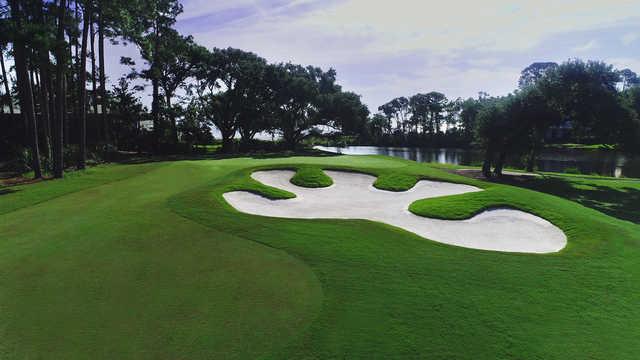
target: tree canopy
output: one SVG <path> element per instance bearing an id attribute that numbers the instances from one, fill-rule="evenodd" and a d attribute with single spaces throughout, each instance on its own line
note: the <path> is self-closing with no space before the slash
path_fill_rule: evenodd
<path id="1" fill-rule="evenodd" d="M 481 91 L 477 98 L 449 98 L 442 92 L 430 89 L 408 96 L 397 96 L 377 108 L 378 113 L 371 114 L 359 95 L 341 87 L 336 70 L 291 63 L 272 63 L 250 51 L 233 48 L 204 48 L 191 37 L 180 33 L 174 25 L 183 8 L 178 0 L 138 0 L 26 1 L 11 0 L 0 15 L 0 61 L 3 86 L 2 102 L 12 115 L 21 119 L 24 135 L 1 142 L 9 155 L 28 151 L 29 164 L 25 164 L 37 177 L 50 170 L 59 178 L 71 162 L 83 169 L 88 158 L 107 151 L 128 150 L 162 153 L 192 149 L 198 141 L 211 141 L 211 128 L 218 130 L 223 152 L 249 149 L 261 134 L 270 134 L 282 148 L 295 149 L 308 137 L 338 134 L 358 143 L 389 145 L 481 147 L 486 153 L 485 162 L 499 175 L 505 157 L 524 157 L 530 170 L 553 129 L 562 127 L 565 141 L 614 144 L 627 151 L 638 151 L 640 125 L 638 104 L 640 79 L 630 68 L 619 70 L 604 62 L 572 59 L 559 64 L 554 62 L 535 62 L 523 69 L 515 91 L 507 96 L 492 97 Z M 132 69 L 108 88 L 105 60 L 105 40 L 116 44 L 133 43 L 139 51 L 139 65 L 131 57 L 120 60 Z M 141 105 L 139 94 L 147 85 L 151 85 L 151 111 Z M 13 57 L 14 68 L 5 67 L 5 57 Z"/>

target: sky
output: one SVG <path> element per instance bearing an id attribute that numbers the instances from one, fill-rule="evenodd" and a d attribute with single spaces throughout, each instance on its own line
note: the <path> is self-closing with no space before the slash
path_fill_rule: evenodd
<path id="1" fill-rule="evenodd" d="M 562 62 L 570 58 L 601 60 L 613 64 L 617 69 L 629 68 L 640 73 L 640 0 L 563 0 L 505 1 L 499 0 L 468 1 L 395 0 L 391 1 L 363 0 L 183 0 L 184 11 L 179 17 L 176 26 L 181 33 L 193 35 L 197 42 L 209 48 L 233 47 L 254 52 L 272 62 L 290 62 L 336 69 L 339 83 L 347 90 L 360 94 L 372 113 L 382 104 L 397 96 L 410 96 L 418 92 L 441 91 L 451 98 L 475 97 L 481 91 L 494 95 L 506 95 L 516 88 L 520 71 L 533 62 L 544 61 Z M 120 55 L 135 57 L 136 47 L 110 46 L 108 59 L 111 79 L 117 79 L 125 70 L 117 65 Z"/>

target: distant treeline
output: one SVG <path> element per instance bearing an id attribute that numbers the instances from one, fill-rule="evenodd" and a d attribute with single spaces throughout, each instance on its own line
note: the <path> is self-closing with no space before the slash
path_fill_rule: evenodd
<path id="1" fill-rule="evenodd" d="M 493 97 L 481 92 L 477 98 L 448 100 L 444 94 L 435 92 L 396 98 L 378 108 L 379 112 L 369 119 L 361 140 L 376 145 L 467 146 L 481 147 L 485 152 L 484 169 L 485 175 L 500 174 L 507 157 L 524 157 L 529 170 L 533 170 L 536 157 L 543 144 L 550 139 L 550 129 L 559 128 L 563 131 L 563 140 L 578 143 L 594 144 L 599 143 L 616 145 L 620 149 L 630 152 L 640 152 L 640 79 L 633 71 L 626 69 L 619 71 L 608 64 L 596 61 L 585 62 L 577 59 L 558 64 L 550 62 L 532 64 L 522 71 L 517 90 L 513 93 L 503 97 Z"/>

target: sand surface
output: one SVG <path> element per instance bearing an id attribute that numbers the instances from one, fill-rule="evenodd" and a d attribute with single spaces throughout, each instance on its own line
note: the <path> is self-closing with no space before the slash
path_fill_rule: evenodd
<path id="1" fill-rule="evenodd" d="M 296 194 L 297 198 L 282 200 L 271 200 L 255 194 L 241 191 L 229 192 L 223 195 L 226 201 L 239 211 L 257 215 L 287 218 L 306 218 L 366 219 L 386 223 L 409 231 L 431 240 L 453 245 L 477 249 L 511 252 L 546 253 L 560 251 L 566 244 L 566 236 L 558 227 L 539 217 L 522 211 L 510 209 L 497 209 L 485 211 L 467 220 L 443 220 L 427 218 L 412 214 L 408 210 L 409 204 L 420 199 L 458 194 L 483 190 L 473 186 L 442 182 L 421 180 L 410 190 L 403 192 L 393 192 L 376 189 L 373 185 L 375 177 L 363 174 L 333 171 L 325 171 L 333 180 L 335 184 L 326 188 L 307 188 L 296 186 L 289 181 L 295 172 L 286 170 L 255 171 L 251 176 L 256 180 L 266 185 L 286 190 Z"/>

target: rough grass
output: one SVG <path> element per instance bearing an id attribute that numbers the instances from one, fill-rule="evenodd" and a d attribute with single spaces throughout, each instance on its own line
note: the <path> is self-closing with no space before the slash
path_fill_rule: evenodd
<path id="1" fill-rule="evenodd" d="M 635 359 L 640 351 L 640 265 L 640 226 L 613 218 L 560 197 L 500 184 L 491 184 L 458 176 L 421 164 L 391 158 L 342 156 L 327 158 L 242 159 L 155 164 L 136 176 L 40 201 L 34 194 L 20 208 L 0 216 L 0 358 L 296 358 L 565 359 Z M 310 220 L 267 218 L 238 213 L 224 201 L 222 194 L 230 189 L 250 190 L 274 198 L 290 196 L 253 181 L 248 174 L 257 169 L 305 167 L 357 171 L 378 175 L 397 189 L 407 186 L 407 179 L 438 179 L 465 183 L 485 188 L 480 192 L 420 201 L 412 205 L 412 211 L 442 218 L 464 218 L 491 206 L 511 206 L 531 211 L 557 224 L 568 234 L 568 246 L 558 254 L 543 255 L 490 252 L 443 245 L 383 224 L 357 220 Z M 27 197 L 29 188 L 0 196 L 0 202 Z M 403 174 L 395 184 L 389 174 Z M 72 190 L 75 179 L 68 179 L 67 187 Z"/>

